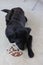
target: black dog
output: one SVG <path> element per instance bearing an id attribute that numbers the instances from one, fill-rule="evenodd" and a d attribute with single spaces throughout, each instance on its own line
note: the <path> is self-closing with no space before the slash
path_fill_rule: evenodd
<path id="1" fill-rule="evenodd" d="M 7 13 L 6 18 L 6 23 L 7 27 L 6 28 L 6 32 L 5 32 L 7 37 L 10 42 L 11 43 L 12 43 L 16 42 L 17 46 L 22 50 L 26 49 L 25 48 L 25 43 L 26 43 L 28 50 L 28 54 L 31 58 L 32 56 L 33 58 L 34 54 L 32 50 L 32 36 L 30 35 L 29 34 L 31 30 L 31 28 L 29 28 L 25 27 L 25 23 L 27 22 L 27 18 L 25 17 L 24 12 L 20 7 L 16 7 L 18 8 L 14 8 L 10 10 L 5 9 L 1 10 Z"/>

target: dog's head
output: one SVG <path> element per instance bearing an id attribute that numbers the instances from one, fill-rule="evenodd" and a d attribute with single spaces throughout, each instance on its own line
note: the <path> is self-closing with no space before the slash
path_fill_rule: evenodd
<path id="1" fill-rule="evenodd" d="M 29 36 L 29 34 L 31 30 L 29 27 L 27 31 L 27 28 L 24 29 L 21 29 L 17 31 L 16 32 L 16 43 L 18 47 L 22 50 L 24 50 L 25 44 L 26 43 Z"/>
<path id="2" fill-rule="evenodd" d="M 19 7 L 15 8 L 10 9 L 12 10 L 4 9 L 2 11 L 7 13 L 6 18 L 6 24 L 8 25 L 9 23 L 13 23 L 11 21 L 13 17 L 14 20 L 14 17 L 18 17 L 18 14 L 23 15 L 25 18 L 24 13 L 24 11 Z"/>

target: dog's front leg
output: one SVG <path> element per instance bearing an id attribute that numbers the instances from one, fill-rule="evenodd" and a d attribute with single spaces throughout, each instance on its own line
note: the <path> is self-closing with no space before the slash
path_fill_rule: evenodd
<path id="1" fill-rule="evenodd" d="M 33 51 L 32 50 L 32 37 L 33 36 L 29 35 L 27 42 L 28 54 L 31 59 L 34 55 Z"/>

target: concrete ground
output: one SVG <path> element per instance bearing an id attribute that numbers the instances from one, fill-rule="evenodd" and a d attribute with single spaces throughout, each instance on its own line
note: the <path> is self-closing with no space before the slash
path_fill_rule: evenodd
<path id="1" fill-rule="evenodd" d="M 18 0 L 0 0 L 0 61 L 0 65 L 24 65 L 22 64 L 27 65 L 43 65 L 43 0 L 38 2 L 37 1 L 38 0 L 20 0 L 22 1 Z M 21 7 L 25 12 L 26 17 L 27 15 L 28 21 L 26 25 L 27 27 L 31 27 L 32 30 L 30 34 L 33 35 L 33 39 L 32 48 L 34 52 L 34 54 L 35 54 L 33 58 L 29 58 L 28 54 L 27 53 L 27 49 L 23 51 L 23 55 L 19 57 L 14 57 L 8 54 L 6 50 L 9 46 L 10 47 L 11 44 L 9 42 L 5 35 L 5 28 L 6 28 L 5 15 L 7 14 L 1 11 L 3 9 L 10 9 L 15 7 Z M 35 3 L 37 2 L 37 4 Z M 34 7 L 34 5 L 35 5 L 35 6 Z"/>

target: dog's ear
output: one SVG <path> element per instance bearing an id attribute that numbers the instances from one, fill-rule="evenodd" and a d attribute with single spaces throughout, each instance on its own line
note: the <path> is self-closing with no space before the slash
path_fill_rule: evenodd
<path id="1" fill-rule="evenodd" d="M 9 13 L 10 10 L 6 9 L 2 9 L 4 10 L 0 10 L 7 13 Z"/>

